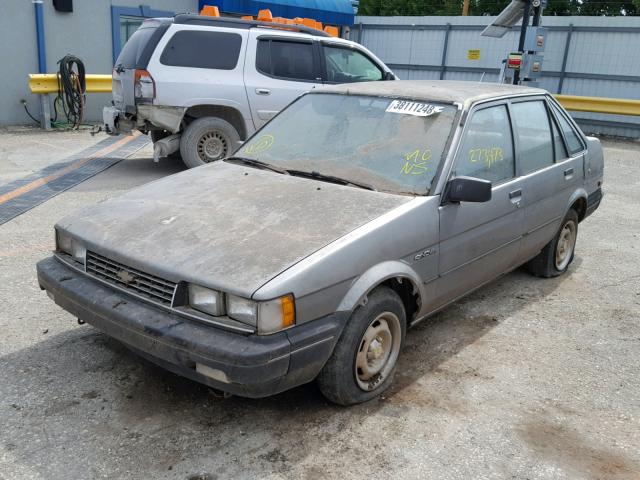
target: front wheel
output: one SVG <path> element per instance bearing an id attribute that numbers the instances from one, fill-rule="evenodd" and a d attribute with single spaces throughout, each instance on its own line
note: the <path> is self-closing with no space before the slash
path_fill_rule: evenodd
<path id="1" fill-rule="evenodd" d="M 190 168 L 195 167 L 216 161 L 225 158 L 233 153 L 240 140 L 240 137 L 236 129 L 228 122 L 220 118 L 212 117 L 204 117 L 193 121 L 187 127 L 180 140 L 180 150 L 183 161 Z"/>
<path id="2" fill-rule="evenodd" d="M 531 273 L 537 276 L 548 278 L 558 276 L 566 272 L 574 257 L 578 228 L 579 218 L 575 210 L 571 209 L 562 221 L 560 229 L 556 235 L 544 248 L 538 255 L 529 262 L 528 268 Z"/>
<path id="3" fill-rule="evenodd" d="M 396 368 L 398 358 L 404 342 L 406 327 L 406 316 L 404 306 L 398 295 L 392 290 L 386 287 L 379 287 L 369 294 L 366 304 L 357 308 L 349 320 L 330 358 L 317 378 L 318 386 L 325 397 L 335 403 L 342 405 L 351 405 L 367 401 L 381 394 L 391 385 Z"/>

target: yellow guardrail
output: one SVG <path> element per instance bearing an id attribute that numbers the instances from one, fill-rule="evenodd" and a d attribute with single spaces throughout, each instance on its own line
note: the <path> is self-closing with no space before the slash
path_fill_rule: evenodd
<path id="1" fill-rule="evenodd" d="M 624 115 L 640 115 L 640 100 L 580 96 L 568 95 L 553 95 L 556 99 L 565 109 L 573 111 L 591 112 Z"/>
<path id="2" fill-rule="evenodd" d="M 37 94 L 57 93 L 58 89 L 58 81 L 57 74 L 29 74 L 29 87 L 32 93 Z M 112 90 L 112 75 L 89 74 L 85 76 L 87 93 L 110 93 Z"/>
<path id="3" fill-rule="evenodd" d="M 573 111 L 592 112 L 599 113 L 640 116 L 640 100 L 580 96 L 568 95 L 553 95 L 565 109 Z M 57 74 L 29 74 L 29 87 L 32 93 L 37 94 L 56 93 L 58 90 L 58 85 Z M 87 74 L 86 79 L 87 93 L 109 93 L 112 89 L 112 79 L 111 75 Z"/>

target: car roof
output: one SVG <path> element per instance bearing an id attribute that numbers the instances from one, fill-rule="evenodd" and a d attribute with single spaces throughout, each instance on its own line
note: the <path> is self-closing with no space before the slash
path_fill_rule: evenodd
<path id="1" fill-rule="evenodd" d="M 395 80 L 393 81 L 381 81 L 353 83 L 319 87 L 312 91 L 319 93 L 333 93 L 401 98 L 428 101 L 438 101 L 446 103 L 457 103 L 467 106 L 485 100 L 507 96 L 546 94 L 545 90 L 536 88 L 513 85 L 464 81 L 434 80 Z"/>

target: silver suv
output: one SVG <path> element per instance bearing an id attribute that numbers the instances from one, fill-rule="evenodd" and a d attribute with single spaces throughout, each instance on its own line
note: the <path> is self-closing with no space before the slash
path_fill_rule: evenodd
<path id="1" fill-rule="evenodd" d="M 152 19 L 145 21 L 129 40 L 118 57 L 113 73 L 113 105 L 104 109 L 103 116 L 106 131 L 113 134 L 128 133 L 135 129 L 150 134 L 155 146 L 155 159 L 179 151 L 186 165 L 192 167 L 224 158 L 234 151 L 239 142 L 247 138 L 299 95 L 317 85 L 395 79 L 394 74 L 374 55 L 359 44 L 330 36 L 322 31 L 302 26 L 281 25 L 256 21 L 193 15 L 179 15 L 172 19 Z"/>
<path id="2" fill-rule="evenodd" d="M 303 95 L 246 142 L 233 157 L 145 185 L 58 222 L 56 256 L 38 263 L 39 282 L 60 306 L 170 370 L 225 391 L 254 398 L 273 394 L 317 378 L 322 393 L 337 404 L 352 404 L 374 398 L 391 385 L 407 328 L 497 277 L 525 263 L 534 275 L 551 278 L 565 273 L 573 260 L 579 224 L 598 208 L 602 197 L 603 153 L 599 140 L 586 136 L 546 91 L 527 87 L 456 82 L 413 82 L 393 81 L 326 87 Z"/>

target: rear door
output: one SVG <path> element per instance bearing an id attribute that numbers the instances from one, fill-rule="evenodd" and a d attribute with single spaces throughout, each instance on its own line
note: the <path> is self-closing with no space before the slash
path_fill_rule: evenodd
<path id="1" fill-rule="evenodd" d="M 516 175 L 513 139 L 507 101 L 478 107 L 470 114 L 456 157 L 451 177 L 468 176 L 492 181 L 492 200 L 482 203 L 446 203 L 439 208 L 440 231 L 439 280 L 437 306 L 443 305 L 502 274 L 516 266 L 520 252 L 523 231 L 522 182 Z"/>
<path id="2" fill-rule="evenodd" d="M 553 238 L 567 209 L 570 198 L 576 188 L 582 184 L 583 176 L 583 145 L 579 139 L 571 145 L 573 153 L 567 148 L 559 119 L 552 113 L 544 97 L 513 100 L 511 106 L 512 117 L 516 141 L 516 154 L 517 166 L 523 182 L 523 192 L 527 200 L 525 211 L 525 235 L 523 243 L 523 260 L 534 256 Z"/>
<path id="3" fill-rule="evenodd" d="M 301 94 L 321 84 L 321 79 L 319 55 L 316 43 L 313 39 L 265 34 L 253 29 L 249 32 L 252 37 L 247 48 L 247 53 L 244 71 L 244 82 L 254 124 L 257 130 Z"/>

